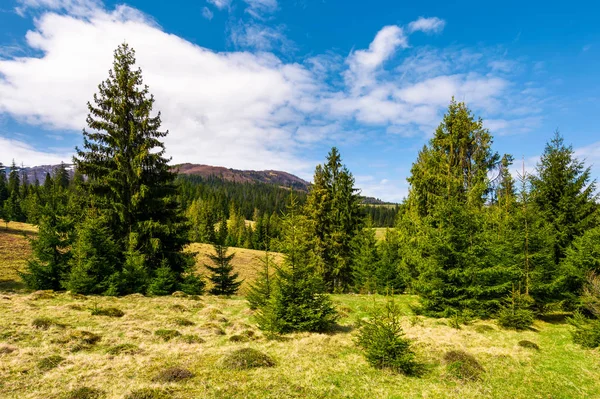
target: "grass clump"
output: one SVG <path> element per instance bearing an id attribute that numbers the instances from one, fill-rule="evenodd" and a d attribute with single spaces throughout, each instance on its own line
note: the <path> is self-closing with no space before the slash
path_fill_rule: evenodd
<path id="1" fill-rule="evenodd" d="M 56 321 L 50 318 L 44 317 L 37 317 L 39 318 L 35 318 L 32 322 L 32 326 L 37 329 L 44 330 L 46 330 L 53 326 L 55 326 L 60 328 L 64 328 L 66 326 L 63 324 L 59 323 Z"/>
<path id="2" fill-rule="evenodd" d="M 192 378 L 194 375 L 192 372 L 186 369 L 178 367 L 170 367 L 162 371 L 154 377 L 152 381 L 155 382 L 167 383 L 170 382 L 176 382 Z"/>
<path id="3" fill-rule="evenodd" d="M 273 367 L 276 363 L 270 356 L 252 348 L 242 348 L 233 351 L 221 358 L 219 362 L 220 367 L 233 370 L 240 370 L 263 367 Z"/>
<path id="4" fill-rule="evenodd" d="M 78 330 L 70 333 L 68 337 L 67 336 L 67 341 L 70 345 L 70 350 L 73 352 L 90 349 L 94 345 L 101 340 L 101 336 L 97 334 L 87 331 L 82 330 Z"/>
<path id="5" fill-rule="evenodd" d="M 102 308 L 97 306 L 91 309 L 91 314 L 97 316 L 101 316 L 114 317 L 119 318 L 124 316 L 125 314 L 123 311 L 117 308 L 113 307 Z"/>
<path id="6" fill-rule="evenodd" d="M 540 350 L 540 347 L 535 343 L 531 341 L 527 340 L 522 340 L 518 342 L 518 345 L 524 348 L 529 349 Z"/>
<path id="7" fill-rule="evenodd" d="M 449 376 L 462 380 L 474 381 L 481 378 L 481 374 L 485 372 L 485 371 L 475 357 L 461 350 L 450 350 L 444 356 L 444 360 L 446 363 L 446 370 Z"/>
<path id="8" fill-rule="evenodd" d="M 208 332 L 210 332 L 216 335 L 224 335 L 226 334 L 223 328 L 220 326 L 214 323 L 207 323 L 202 326 L 202 329 Z"/>
<path id="9" fill-rule="evenodd" d="M 474 328 L 474 329 L 477 333 L 484 334 L 488 332 L 491 332 L 496 330 L 495 328 L 491 326 L 486 324 L 481 324 L 483 325 L 476 325 Z"/>
<path id="10" fill-rule="evenodd" d="M 17 348 L 10 346 L 0 346 L 0 355 L 5 354 L 10 354 L 17 350 L 15 349 Z"/>
<path id="11" fill-rule="evenodd" d="M 369 320 L 360 322 L 360 329 L 355 343 L 364 350 L 367 361 L 374 367 L 381 369 L 389 369 L 409 375 L 420 374 L 421 368 L 415 359 L 415 354 L 411 348 L 411 341 L 405 337 L 401 325 L 401 312 L 399 306 L 392 300 L 388 300 L 384 308 L 372 311 Z"/>
<path id="12" fill-rule="evenodd" d="M 189 344 L 198 344 L 203 343 L 206 341 L 204 339 L 195 334 L 187 334 L 181 336 L 181 340 L 186 343 Z"/>
<path id="13" fill-rule="evenodd" d="M 179 326 L 191 326 L 195 325 L 195 323 L 185 318 L 175 318 L 174 320 L 173 318 L 173 323 Z"/>
<path id="14" fill-rule="evenodd" d="M 143 388 L 141 389 L 135 390 L 126 395 L 124 399 L 171 399 L 171 395 L 166 391 L 162 389 L 148 388 Z"/>
<path id="15" fill-rule="evenodd" d="M 229 337 L 229 341 L 232 342 L 247 342 L 251 339 L 248 336 L 240 334 L 236 334 Z"/>
<path id="16" fill-rule="evenodd" d="M 133 344 L 126 343 L 124 344 L 119 344 L 108 349 L 106 353 L 113 355 L 132 355 L 141 353 L 142 351 L 139 347 Z"/>
<path id="17" fill-rule="evenodd" d="M 160 329 L 155 331 L 154 335 L 164 340 L 165 342 L 177 337 L 181 336 L 180 332 L 176 330 L 166 329 Z"/>
<path id="18" fill-rule="evenodd" d="M 66 399 L 100 399 L 105 397 L 105 392 L 101 390 L 95 388 L 85 387 L 81 387 L 68 392 L 61 398 Z"/>
<path id="19" fill-rule="evenodd" d="M 58 355 L 51 355 L 40 360 L 37 365 L 39 369 L 43 371 L 47 371 L 55 368 L 59 366 L 65 359 L 62 357 Z"/>

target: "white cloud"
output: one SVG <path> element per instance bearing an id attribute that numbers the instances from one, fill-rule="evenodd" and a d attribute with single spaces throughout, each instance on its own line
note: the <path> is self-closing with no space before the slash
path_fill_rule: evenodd
<path id="1" fill-rule="evenodd" d="M 446 22 L 441 19 L 436 17 L 428 18 L 421 17 L 413 22 L 409 23 L 408 28 L 409 32 L 413 33 L 414 32 L 419 31 L 430 34 L 433 33 L 439 33 L 444 29 Z"/>
<path id="2" fill-rule="evenodd" d="M 236 47 L 243 48 L 249 48 L 264 51 L 270 51 L 276 49 L 283 52 L 287 52 L 294 48 L 294 45 L 288 40 L 283 32 L 283 27 L 273 27 L 258 23 L 252 22 L 246 22 L 238 21 L 238 23 L 230 25 L 230 37 L 231 41 Z"/>
<path id="3" fill-rule="evenodd" d="M 202 16 L 206 19 L 211 21 L 214 16 L 214 14 L 208 7 L 204 7 L 202 11 Z"/>
<path id="4" fill-rule="evenodd" d="M 231 2 L 231 0 L 207 0 L 207 2 L 222 10 L 222 9 L 227 8 L 230 6 Z"/>
<path id="5" fill-rule="evenodd" d="M 254 17 L 262 20 L 265 14 L 270 14 L 276 11 L 278 7 L 277 0 L 243 0 L 248 6 L 245 11 Z"/>
<path id="6" fill-rule="evenodd" d="M 85 125 L 86 105 L 111 66 L 113 50 L 125 39 L 137 52 L 137 62 L 143 71 L 144 80 L 156 98 L 155 109 L 162 111 L 163 127 L 170 131 L 165 144 L 174 162 L 194 162 L 246 169 L 281 169 L 309 177 L 315 162 L 304 155 L 306 148 L 331 141 L 361 141 L 378 131 L 407 136 L 431 133 L 453 95 L 468 102 L 474 110 L 483 111 L 496 121 L 529 117 L 525 114 L 509 117 L 501 114 L 526 104 L 517 102 L 513 98 L 532 98 L 533 94 L 512 93 L 508 76 L 498 77 L 479 53 L 462 49 L 444 52 L 411 50 L 404 29 L 399 26 L 386 26 L 379 31 L 366 49 L 355 49 L 345 58 L 336 53 L 316 54 L 303 63 L 285 62 L 269 51 L 289 45 L 281 32 L 282 28 L 250 23 L 238 26 L 237 45 L 261 51 L 234 51 L 217 53 L 165 32 L 150 18 L 133 8 L 120 6 L 111 11 L 98 7 L 86 15 L 45 12 L 35 19 L 35 28 L 26 34 L 27 45 L 37 56 L 0 58 L 0 115 L 5 114 L 25 123 L 50 129 L 80 131 Z M 385 190 L 392 192 L 391 182 L 379 182 L 364 189 L 371 195 L 380 195 Z M 228 7 L 230 2 L 211 0 L 216 7 Z M 411 54 L 396 54 L 403 48 Z M 399 199 L 406 189 L 393 195 Z M 12 141 L 12 147 L 25 145 Z M 430 60 L 436 67 L 427 67 Z"/>
<path id="7" fill-rule="evenodd" d="M 82 16 L 86 16 L 91 14 L 102 5 L 101 0 L 18 0 L 19 6 L 15 9 L 20 15 L 24 15 L 27 10 L 32 9 L 41 9 L 59 11 L 65 11 L 73 15 Z"/>
<path id="8" fill-rule="evenodd" d="M 0 162 L 4 162 L 6 167 L 13 159 L 20 165 L 22 162 L 25 167 L 52 164 L 57 164 L 63 161 L 69 162 L 71 160 L 73 153 L 66 152 L 62 153 L 52 153 L 39 151 L 27 144 L 16 140 L 0 137 Z"/>
<path id="9" fill-rule="evenodd" d="M 408 47 L 408 42 L 402 28 L 395 25 L 383 27 L 377 34 L 367 50 L 356 50 L 349 55 L 347 62 L 349 69 L 345 74 L 346 82 L 350 85 L 357 91 L 372 84 L 374 80 L 374 72 L 386 61 L 394 54 L 398 47 L 404 48 Z"/>

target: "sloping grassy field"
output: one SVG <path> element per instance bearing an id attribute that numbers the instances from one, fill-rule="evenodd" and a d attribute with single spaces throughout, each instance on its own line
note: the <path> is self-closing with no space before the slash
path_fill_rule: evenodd
<path id="1" fill-rule="evenodd" d="M 449 327 L 446 321 L 412 316 L 407 305 L 418 298 L 408 296 L 397 297 L 407 314 L 402 323 L 407 336 L 414 339 L 419 360 L 426 366 L 426 373 L 420 377 L 407 377 L 370 367 L 354 344 L 354 322 L 376 302 L 382 303 L 383 297 L 352 295 L 333 296 L 343 317 L 337 330 L 329 334 L 292 334 L 276 340 L 266 339 L 256 328 L 250 311 L 242 297 L 227 299 L 206 296 L 194 299 L 177 297 L 149 298 L 135 295 L 121 298 L 76 296 L 48 293 L 19 294 L 3 292 L 0 297 L 0 385 L 0 398 L 76 398 L 68 394 L 83 387 L 97 390 L 101 398 L 124 398 L 138 389 L 153 388 L 172 398 L 553 398 L 600 398 L 600 355 L 598 351 L 583 350 L 572 344 L 568 325 L 537 321 L 533 330 L 519 333 L 499 330 L 492 322 L 478 322 L 458 330 Z M 480 380 L 468 382 L 456 379 L 447 374 L 442 358 L 445 352 L 452 349 L 463 349 L 475 356 L 485 370 Z M 244 370 L 226 369 L 222 358 L 237 348 L 253 348 L 271 356 L 276 366 Z M 191 372 L 193 377 L 177 382 L 156 381 L 156 376 L 170 367 L 180 367 Z M 113 307 L 125 312 L 123 317 L 92 315 L 92 310 Z M 525 338 L 539 345 L 540 351 L 521 347 L 517 343 Z"/>
<path id="2" fill-rule="evenodd" d="M 491 321 L 477 321 L 458 330 L 450 327 L 447 320 L 412 315 L 409 305 L 419 302 L 417 296 L 396 296 L 404 311 L 402 324 L 407 336 L 413 339 L 418 359 L 426 368 L 422 377 L 409 377 L 371 368 L 354 342 L 356 321 L 364 317 L 373 306 L 385 302 L 382 296 L 338 295 L 332 296 L 341 316 L 338 327 L 329 334 L 292 334 L 276 339 L 268 339 L 256 327 L 252 312 L 243 297 L 219 298 L 211 296 L 193 297 L 87 297 L 65 293 L 28 292 L 18 285 L 15 267 L 22 267 L 29 253 L 28 240 L 22 235 L 35 233 L 31 226 L 9 226 L 9 230 L 0 229 L 0 302 L 0 398 L 42 398 L 55 399 L 127 398 L 131 399 L 158 398 L 522 398 L 530 399 L 600 398 L 600 350 L 583 350 L 572 343 L 570 326 L 562 322 L 536 321 L 533 329 L 523 332 L 501 330 Z M 448 350 L 463 350 L 473 355 L 485 369 L 479 380 L 471 381 L 458 380 L 449 373 L 443 358 Z M 225 356 L 240 348 L 255 348 L 273 358 L 274 366 L 243 370 L 229 369 Z M 237 249 L 235 265 L 241 276 L 250 282 L 262 252 Z M 199 253 L 199 264 L 204 263 L 208 245 L 194 244 L 190 249 Z M 110 308 L 123 311 L 122 318 L 94 314 Z M 177 367 L 190 372 L 186 379 L 176 380 L 171 367 Z M 522 339 L 538 344 L 539 350 L 519 346 Z M 169 371 L 171 379 L 156 379 L 163 371 Z"/>

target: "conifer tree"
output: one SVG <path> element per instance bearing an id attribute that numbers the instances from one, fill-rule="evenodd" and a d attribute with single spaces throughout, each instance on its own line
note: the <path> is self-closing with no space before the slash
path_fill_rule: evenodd
<path id="1" fill-rule="evenodd" d="M 131 290 L 143 290 L 151 284 L 153 279 L 164 281 L 165 268 L 170 270 L 178 283 L 194 262 L 193 255 L 182 251 L 189 240 L 189 226 L 177 201 L 177 188 L 174 182 L 176 174 L 171 171 L 162 140 L 168 132 L 160 131 L 161 115 L 151 116 L 154 100 L 147 87 L 143 85 L 141 70 L 135 68 L 135 52 L 126 44 L 122 44 L 115 50 L 113 67 L 109 72 L 109 78 L 98 86 L 93 103 L 88 103 L 89 114 L 87 120 L 90 131 L 83 130 L 84 140 L 83 149 L 76 148 L 75 164 L 78 171 L 87 177 L 85 185 L 89 194 L 89 202 L 106 220 L 114 242 L 118 246 L 119 262 L 113 279 L 115 286 L 112 291 L 122 293 Z"/>
<path id="2" fill-rule="evenodd" d="M 225 295 L 227 296 L 236 294 L 242 281 L 238 280 L 239 274 L 237 273 L 233 273 L 233 266 L 231 262 L 235 256 L 235 252 L 227 256 L 228 247 L 218 244 L 214 244 L 213 247 L 216 254 L 209 254 L 208 256 L 215 266 L 205 264 L 205 267 L 213 274 L 208 278 L 212 281 L 213 286 L 209 291 L 210 294 L 217 295 Z"/>
<path id="3" fill-rule="evenodd" d="M 274 287 L 274 272 L 277 267 L 272 256 L 268 250 L 265 250 L 264 256 L 259 259 L 261 265 L 255 281 L 250 284 L 246 297 L 250 307 L 252 309 L 262 308 L 266 306 L 272 294 Z"/>
<path id="4" fill-rule="evenodd" d="M 379 255 L 377 249 L 377 243 L 375 235 L 375 231 L 372 227 L 371 220 L 367 219 L 364 227 L 354 238 L 352 244 L 352 257 L 353 279 L 354 289 L 359 292 L 371 294 L 378 292 L 378 277 L 377 279 L 379 260 Z"/>
<path id="5" fill-rule="evenodd" d="M 532 177 L 533 198 L 548 223 L 552 226 L 553 248 L 553 260 L 557 266 L 565 256 L 567 249 L 576 237 L 580 236 L 593 224 L 597 206 L 596 201 L 598 197 L 595 193 L 596 181 L 591 179 L 591 169 L 575 157 L 572 147 L 565 145 L 563 138 L 558 131 L 547 145 L 536 168 L 537 174 Z"/>
<path id="6" fill-rule="evenodd" d="M 330 328 L 337 318 L 337 314 L 329 297 L 324 294 L 324 286 L 320 273 L 315 269 L 316 257 L 311 238 L 312 231 L 311 222 L 304 216 L 298 213 L 296 200 L 292 196 L 288 210 L 282 221 L 283 235 L 281 249 L 284 254 L 284 262 L 276 271 L 274 289 L 268 302 L 259 309 L 257 316 L 258 323 L 260 328 L 271 333 L 286 333 L 296 331 L 321 332 Z"/>
<path id="7" fill-rule="evenodd" d="M 305 211 L 314 228 L 313 243 L 319 262 L 319 268 L 328 291 L 346 291 L 352 284 L 351 254 L 352 250 L 351 244 L 354 237 L 360 230 L 363 219 L 363 215 L 360 205 L 359 190 L 354 187 L 354 178 L 347 168 L 342 165 L 341 158 L 337 148 L 333 147 L 327 157 L 327 163 L 316 167 L 312 185 L 307 200 Z"/>
<path id="8" fill-rule="evenodd" d="M 4 204 L 7 199 L 9 195 L 7 184 L 6 174 L 6 170 L 3 164 L 0 161 L 0 218 L 4 217 Z"/>

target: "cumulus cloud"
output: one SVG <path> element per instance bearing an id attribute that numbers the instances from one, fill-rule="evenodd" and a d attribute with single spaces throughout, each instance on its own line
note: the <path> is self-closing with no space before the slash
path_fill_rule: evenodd
<path id="1" fill-rule="evenodd" d="M 316 161 L 305 156 L 305 149 L 322 143 L 365 140 L 368 135 L 389 133 L 405 135 L 430 134 L 452 96 L 467 101 L 472 108 L 483 111 L 500 126 L 501 120 L 512 121 L 501 112 L 524 104 L 507 104 L 505 98 L 532 97 L 524 94 L 508 95 L 512 85 L 506 75 L 498 76 L 478 52 L 460 50 L 445 52 L 410 50 L 405 28 L 396 25 L 386 26 L 377 32 L 367 48 L 353 50 L 346 57 L 332 52 L 313 56 L 302 62 L 286 62 L 273 53 L 274 43 L 286 45 L 280 29 L 262 24 L 241 26 L 242 32 L 237 38 L 239 46 L 259 51 L 215 52 L 163 31 L 151 18 L 129 6 L 119 6 L 112 10 L 97 6 L 86 14 L 44 11 L 34 21 L 35 27 L 26 34 L 26 43 L 36 56 L 10 56 L 0 60 L 0 112 L 24 123 L 50 129 L 80 132 L 85 125 L 86 105 L 111 66 L 113 50 L 125 39 L 134 48 L 145 80 L 156 99 L 155 108 L 162 111 L 163 127 L 170 131 L 165 144 L 175 163 L 194 162 L 246 169 L 283 169 L 309 178 Z M 65 154 L 40 152 L 22 143 L 4 140 L 3 148 L 20 148 L 36 154 L 23 159 L 64 159 Z M 84 0 L 22 0 L 33 7 L 35 1 L 52 10 L 68 10 L 68 4 L 82 4 Z M 392 189 L 389 182 L 378 181 L 363 192 L 370 195 Z M 276 10 L 276 1 L 247 1 L 256 10 Z M 218 8 L 229 7 L 229 1 L 210 0 Z M 426 68 L 428 60 L 435 61 L 436 68 Z"/>
<path id="2" fill-rule="evenodd" d="M 418 31 L 430 34 L 433 33 L 439 33 L 444 29 L 445 25 L 445 21 L 441 19 L 436 17 L 428 18 L 421 17 L 415 21 L 411 22 L 408 26 L 408 30 L 412 33 Z"/>

